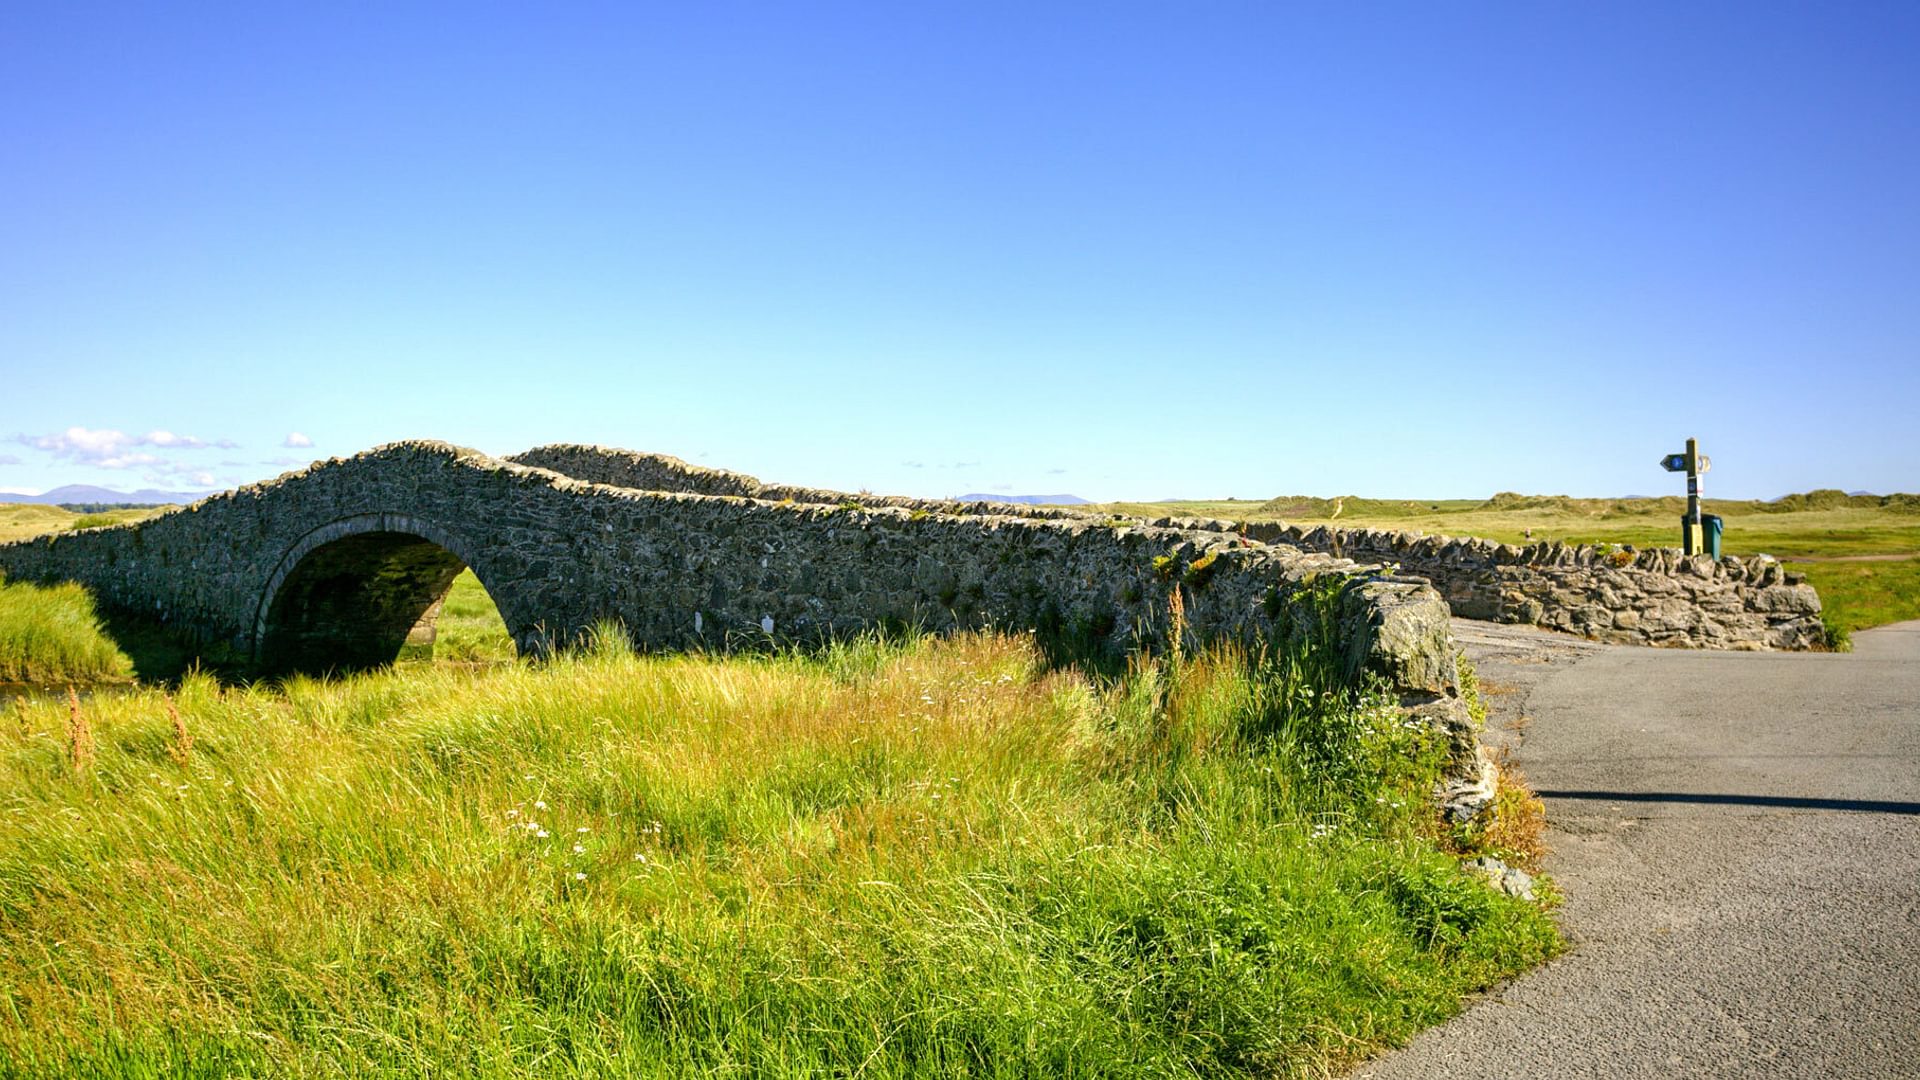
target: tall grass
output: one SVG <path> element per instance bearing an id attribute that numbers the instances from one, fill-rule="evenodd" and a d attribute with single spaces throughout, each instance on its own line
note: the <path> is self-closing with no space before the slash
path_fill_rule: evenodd
<path id="1" fill-rule="evenodd" d="M 9 583 L 0 575 L 0 683 L 15 682 L 42 684 L 118 681 L 132 677 L 132 663 L 104 632 L 90 593 L 73 583 L 42 586 L 29 583 Z"/>
<path id="2" fill-rule="evenodd" d="M 1539 961 L 1558 941 L 1541 911 L 1487 890 L 1439 850 L 1429 800 L 1438 751 L 1383 704 L 1325 692 L 1289 661 L 1207 652 L 1103 682 L 1048 668 L 1028 636 L 850 642 L 815 657 L 634 657 L 615 643 L 541 666 L 439 667 L 237 689 L 189 677 L 171 699 L 140 691 L 88 701 L 98 752 L 88 771 L 67 768 L 62 702 L 34 703 L 0 741 L 0 990 L 0 1073 L 575 1076 L 1318 1075 L 1448 1015 L 1466 993 Z"/>

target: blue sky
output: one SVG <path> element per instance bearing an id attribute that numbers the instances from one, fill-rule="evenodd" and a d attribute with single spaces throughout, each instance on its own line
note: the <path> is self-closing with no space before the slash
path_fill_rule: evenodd
<path id="1" fill-rule="evenodd" d="M 653 450 L 782 481 L 901 493 L 1072 492 L 1095 498 L 1679 493 L 1655 461 L 1695 434 L 1715 460 L 1708 493 L 1759 498 L 1815 487 L 1920 490 L 1920 5 L 1898 4 L 1317 5 L 735 4 L 583 5 L 9 5 L 0 28 L 0 488 L 225 486 L 403 437 L 436 437 L 502 454 L 561 440 Z"/>

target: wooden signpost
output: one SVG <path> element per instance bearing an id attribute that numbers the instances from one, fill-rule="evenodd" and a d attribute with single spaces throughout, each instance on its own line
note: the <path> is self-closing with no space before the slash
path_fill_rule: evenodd
<path id="1" fill-rule="evenodd" d="M 1700 502 L 1700 475 L 1710 469 L 1710 458 L 1698 453 L 1697 439 L 1689 438 L 1686 442 L 1686 451 L 1681 454 L 1669 454 L 1660 461 L 1668 472 L 1686 471 L 1688 500 L 1686 513 L 1683 519 L 1682 551 L 1689 555 L 1699 554 L 1706 550 Z"/>

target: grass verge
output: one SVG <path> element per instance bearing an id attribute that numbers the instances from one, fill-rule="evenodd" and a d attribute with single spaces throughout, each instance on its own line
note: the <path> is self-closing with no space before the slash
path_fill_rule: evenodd
<path id="1" fill-rule="evenodd" d="M 0 834 L 0 1074 L 573 1075 L 1321 1075 L 1446 1017 L 1468 993 L 1537 963 L 1559 946 L 1542 910 L 1492 892 L 1444 853 L 1429 802 L 1439 749 L 1380 702 L 1325 693 L 1295 664 L 1218 653 L 1134 668 L 1111 682 L 1048 668 L 1030 637 L 854 642 L 811 657 L 636 656 L 614 645 L 542 665 L 434 666 L 238 689 L 190 676 L 171 699 L 146 690 L 85 702 L 94 749 L 87 769 L 72 768 L 69 706 L 57 699 L 26 705 L 0 738 L 0 786 L 12 794 Z"/>
<path id="2" fill-rule="evenodd" d="M 1902 561 L 1868 562 L 1789 562 L 1788 569 L 1805 574 L 1820 595 L 1825 621 L 1845 633 L 1920 617 L 1920 558 Z"/>

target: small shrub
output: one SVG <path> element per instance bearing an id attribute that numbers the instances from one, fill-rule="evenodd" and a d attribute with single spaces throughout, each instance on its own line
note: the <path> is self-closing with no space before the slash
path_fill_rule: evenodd
<path id="1" fill-rule="evenodd" d="M 1219 551 L 1209 551 L 1188 565 L 1184 573 L 1184 578 L 1189 585 L 1200 587 L 1210 578 L 1218 560 Z"/>
<path id="2" fill-rule="evenodd" d="M 1387 896 L 1424 948 L 1451 952 L 1497 913 L 1494 894 L 1481 883 L 1445 864 L 1418 863 L 1396 868 L 1387 881 Z"/>
<path id="3" fill-rule="evenodd" d="M 1460 838 L 1462 848 L 1472 852 L 1490 854 L 1532 872 L 1538 872 L 1549 850 L 1544 838 L 1546 823 L 1544 803 L 1533 791 L 1506 751 L 1502 750 L 1496 756 L 1497 782 L 1494 801 L 1487 810 L 1466 826 Z"/>
<path id="4" fill-rule="evenodd" d="M 1832 618 L 1827 612 L 1823 611 L 1821 615 L 1822 625 L 1822 639 L 1821 644 L 1827 651 L 1844 653 L 1852 651 L 1852 646 L 1850 629 Z"/>
<path id="5" fill-rule="evenodd" d="M 1488 708 L 1481 690 L 1476 669 L 1463 653 L 1457 660 L 1458 681 L 1460 695 L 1477 727 L 1484 728 L 1488 717 Z"/>

